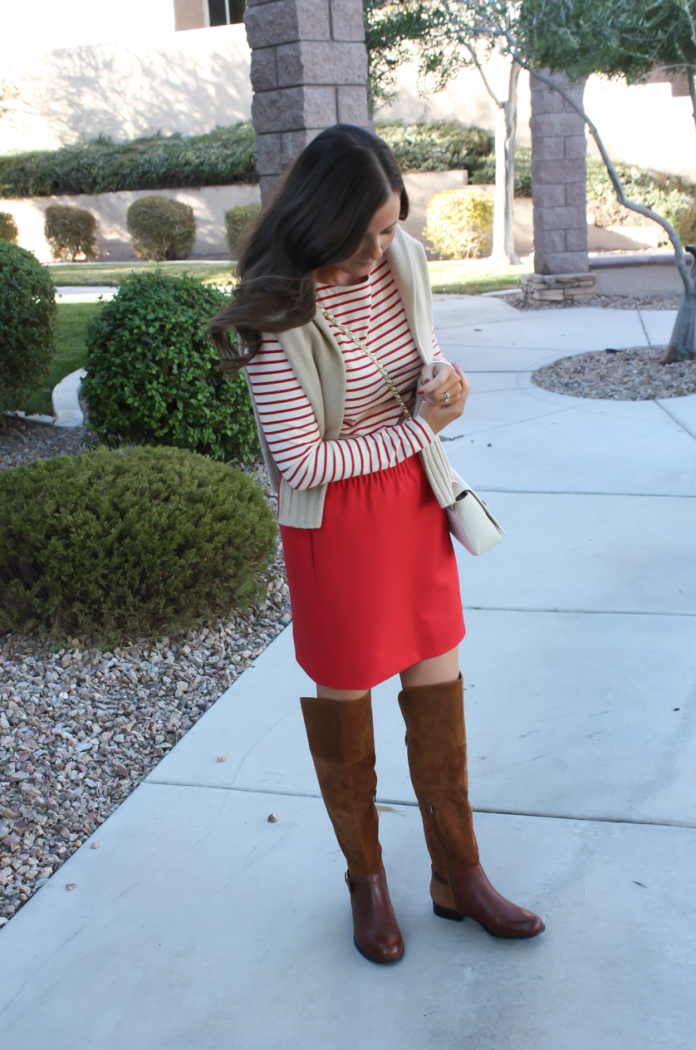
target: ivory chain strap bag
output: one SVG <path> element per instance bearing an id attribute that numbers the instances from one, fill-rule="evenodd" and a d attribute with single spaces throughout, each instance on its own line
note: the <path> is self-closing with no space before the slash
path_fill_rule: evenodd
<path id="1" fill-rule="evenodd" d="M 485 503 L 450 465 L 453 501 L 452 505 L 445 508 L 451 533 L 471 554 L 478 555 L 500 542 L 505 532 Z M 413 418 L 391 377 L 365 344 L 322 306 L 320 307 L 325 318 L 346 336 L 368 356 L 380 373 L 400 406 L 405 416 L 409 421 Z"/>

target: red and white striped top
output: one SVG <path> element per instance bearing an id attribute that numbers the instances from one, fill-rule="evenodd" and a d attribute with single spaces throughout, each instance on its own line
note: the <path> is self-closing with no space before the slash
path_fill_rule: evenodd
<path id="1" fill-rule="evenodd" d="M 294 489 L 302 489 L 390 468 L 428 446 L 435 436 L 427 423 L 419 417 L 399 424 L 403 412 L 373 361 L 338 329 L 332 326 L 346 364 L 346 398 L 343 425 L 338 439 L 322 441 L 312 407 L 295 376 L 279 341 L 272 335 L 263 335 L 261 350 L 248 367 L 249 380 L 266 441 L 281 474 Z M 403 306 L 386 256 L 362 284 L 355 286 L 317 286 L 317 301 L 369 347 L 391 378 L 410 411 L 414 407 L 417 382 L 423 364 L 410 331 Z M 433 335 L 434 359 L 444 360 Z"/>

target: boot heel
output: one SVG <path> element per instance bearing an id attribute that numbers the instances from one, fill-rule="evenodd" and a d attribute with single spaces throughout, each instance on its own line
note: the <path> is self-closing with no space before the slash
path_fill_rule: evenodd
<path id="1" fill-rule="evenodd" d="M 433 911 L 435 915 L 441 918 L 452 920 L 452 921 L 463 922 L 465 917 L 457 911 L 443 907 L 434 902 L 433 903 Z"/>

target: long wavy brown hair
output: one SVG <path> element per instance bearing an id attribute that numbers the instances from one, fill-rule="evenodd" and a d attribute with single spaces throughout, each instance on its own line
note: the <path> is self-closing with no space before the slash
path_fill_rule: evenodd
<path id="1" fill-rule="evenodd" d="M 261 347 L 261 332 L 278 333 L 309 323 L 316 314 L 315 271 L 345 261 L 358 250 L 373 217 L 395 191 L 401 194 L 400 219 L 408 216 L 409 203 L 400 169 L 388 145 L 369 130 L 353 125 L 337 124 L 320 133 L 298 156 L 273 200 L 262 212 L 246 240 L 238 266 L 240 280 L 230 304 L 210 322 L 210 332 L 221 353 L 221 368 L 234 371 L 253 360 Z M 248 352 L 237 354 L 226 333 L 234 327 Z"/>

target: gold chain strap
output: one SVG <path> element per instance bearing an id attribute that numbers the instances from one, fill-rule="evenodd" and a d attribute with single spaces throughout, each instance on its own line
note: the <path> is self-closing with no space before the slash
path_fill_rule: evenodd
<path id="1" fill-rule="evenodd" d="M 399 404 L 408 420 L 413 418 L 393 381 L 387 372 L 366 345 L 353 334 L 350 330 L 331 314 L 322 306 L 320 306 L 324 317 L 345 335 L 367 355 L 379 371 Z"/>

